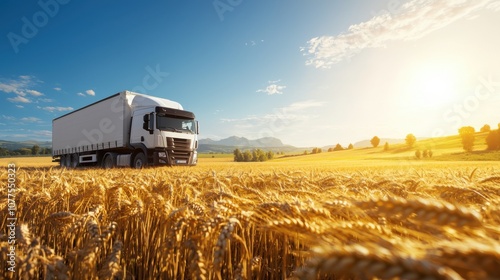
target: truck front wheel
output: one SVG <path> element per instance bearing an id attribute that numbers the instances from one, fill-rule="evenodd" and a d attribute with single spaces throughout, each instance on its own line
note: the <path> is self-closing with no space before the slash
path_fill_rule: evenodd
<path id="1" fill-rule="evenodd" d="M 147 159 L 143 152 L 139 152 L 141 153 L 136 154 L 134 158 L 132 167 L 138 169 L 140 169 L 146 166 L 147 166 Z"/>

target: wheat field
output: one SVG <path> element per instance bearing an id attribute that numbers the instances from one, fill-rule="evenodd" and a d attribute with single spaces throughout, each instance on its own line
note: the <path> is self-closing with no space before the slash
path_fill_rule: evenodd
<path id="1" fill-rule="evenodd" d="M 16 264 L 14 273 L 7 271 L 7 219 L 2 219 L 0 278 L 37 279 L 500 279 L 500 176 L 498 164 L 484 164 L 473 168 L 465 165 L 393 166 L 350 167 L 346 168 L 316 165 L 311 166 L 282 163 L 241 164 L 210 162 L 195 167 L 149 168 L 141 170 L 123 169 L 61 169 L 57 167 L 18 167 L 16 180 L 17 190 Z M 7 171 L 0 171 L 1 193 L 6 194 Z M 7 195 L 2 195 L 0 202 L 2 213 L 7 212 Z"/>

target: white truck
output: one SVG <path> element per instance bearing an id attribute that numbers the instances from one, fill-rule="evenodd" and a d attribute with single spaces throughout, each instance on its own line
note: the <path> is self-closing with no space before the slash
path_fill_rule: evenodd
<path id="1" fill-rule="evenodd" d="M 53 162 L 59 162 L 62 167 L 72 167 L 94 165 L 110 168 L 117 166 L 128 166 L 139 168 L 149 165 L 196 165 L 197 161 L 198 135 L 198 124 L 193 113 L 182 109 L 181 104 L 170 100 L 127 91 L 124 91 L 54 119 L 52 125 Z"/>

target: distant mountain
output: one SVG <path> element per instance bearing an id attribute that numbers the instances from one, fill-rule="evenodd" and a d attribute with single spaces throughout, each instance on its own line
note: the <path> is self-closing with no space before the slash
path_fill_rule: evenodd
<path id="1" fill-rule="evenodd" d="M 219 140 L 205 139 L 201 139 L 199 142 L 200 145 L 217 145 L 222 146 L 245 147 L 253 147 L 257 148 L 272 147 L 281 147 L 285 146 L 280 139 L 272 137 L 265 137 L 254 140 L 250 140 L 244 137 L 231 136 L 227 138 Z"/>
<path id="2" fill-rule="evenodd" d="M 33 140 L 23 141 L 14 141 L 0 140 L 0 148 L 2 148 L 10 150 L 15 150 L 23 148 L 31 148 L 35 145 L 37 145 L 43 148 L 52 148 L 52 144 L 51 141 L 37 141 Z"/>
<path id="3" fill-rule="evenodd" d="M 199 140 L 199 146 L 198 151 L 202 153 L 214 152 L 217 153 L 231 153 L 237 148 L 241 150 L 249 150 L 258 148 L 264 150 L 281 151 L 286 152 L 295 151 L 298 149 L 292 146 L 283 144 L 281 140 L 277 138 L 271 137 L 265 137 L 253 140 L 248 139 L 244 137 L 231 136 L 227 138 L 219 140 L 213 140 L 208 138 Z"/>

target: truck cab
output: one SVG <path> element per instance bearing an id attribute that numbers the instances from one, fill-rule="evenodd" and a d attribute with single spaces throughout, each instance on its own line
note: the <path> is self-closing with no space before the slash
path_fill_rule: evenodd
<path id="1" fill-rule="evenodd" d="M 198 133 L 198 121 L 195 120 L 195 115 L 190 112 L 172 108 L 156 106 L 154 109 L 152 108 L 137 110 L 132 117 L 132 126 L 130 138 L 130 145 L 137 148 L 146 148 L 148 156 L 148 163 L 156 165 L 195 165 L 197 162 L 197 155 L 198 141 L 197 137 Z M 132 165 L 139 167 L 134 164 L 141 164 L 136 162 Z"/>

